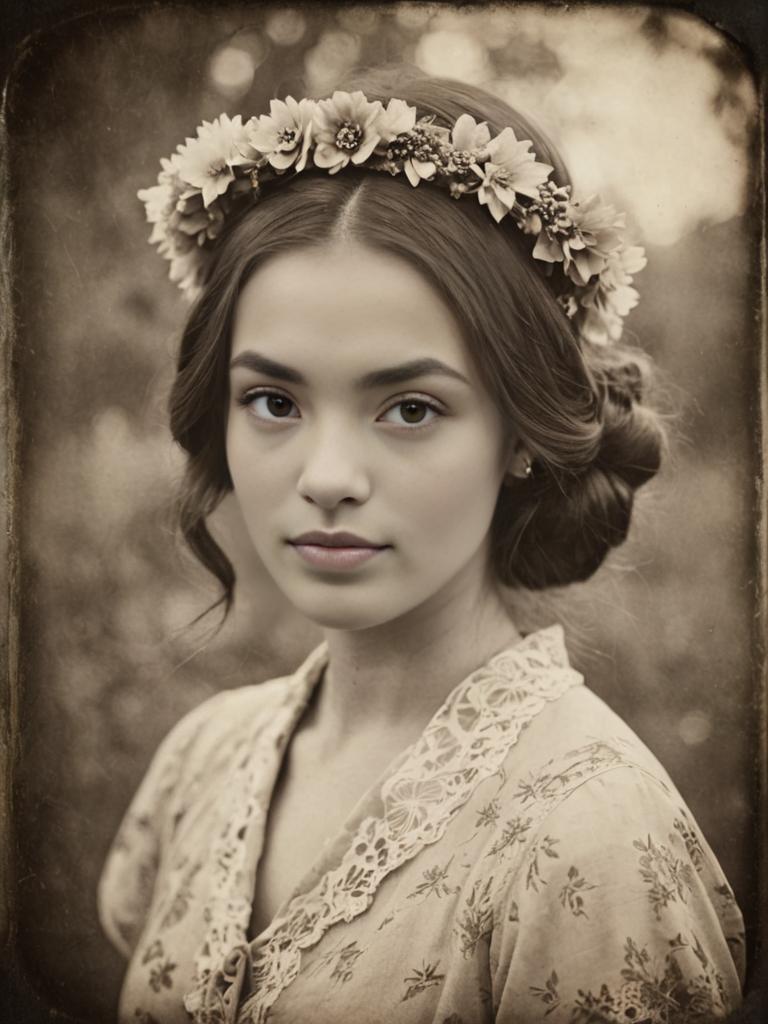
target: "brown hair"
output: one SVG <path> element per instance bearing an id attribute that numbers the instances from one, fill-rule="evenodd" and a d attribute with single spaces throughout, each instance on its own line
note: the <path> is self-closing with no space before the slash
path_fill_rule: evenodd
<path id="1" fill-rule="evenodd" d="M 426 182 L 413 189 L 406 180 L 359 169 L 346 169 L 336 176 L 312 169 L 279 184 L 231 224 L 217 241 L 202 294 L 191 312 L 183 336 L 170 408 L 172 434 L 189 456 L 180 500 L 180 526 L 193 553 L 222 583 L 225 611 L 232 605 L 235 580 L 234 568 L 207 530 L 206 519 L 232 485 L 224 453 L 231 327 L 238 296 L 247 279 L 270 257 L 344 237 L 405 259 L 437 289 L 457 318 L 482 381 L 513 431 L 522 439 L 535 460 L 532 477 L 501 487 L 491 527 L 491 558 L 496 580 L 505 585 L 539 588 L 587 579 L 628 533 L 635 489 L 656 473 L 665 437 L 659 416 L 642 403 L 651 364 L 643 354 L 623 346 L 585 351 L 556 299 L 552 281 L 530 256 L 531 240 L 505 222 L 496 226 L 478 202 L 456 201 Z M 488 124 L 493 135 L 511 125 L 519 138 L 531 139 L 538 158 L 553 165 L 558 184 L 569 182 L 563 162 L 543 133 L 507 104 L 479 88 L 397 66 L 347 78 L 340 88 L 362 89 L 370 100 L 397 96 L 446 125 L 465 113 Z"/>

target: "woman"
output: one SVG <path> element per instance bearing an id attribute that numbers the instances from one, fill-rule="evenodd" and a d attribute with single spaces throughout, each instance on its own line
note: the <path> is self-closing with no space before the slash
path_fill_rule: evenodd
<path id="1" fill-rule="evenodd" d="M 273 101 L 269 115 L 207 123 L 164 166 L 157 186 L 141 194 L 172 275 L 196 300 L 184 334 L 171 404 L 172 433 L 189 455 L 181 525 L 195 553 L 220 581 L 227 610 L 234 595 L 235 569 L 210 536 L 204 518 L 233 490 L 259 558 L 296 608 L 324 629 L 325 641 L 288 677 L 219 694 L 183 718 L 161 745 L 120 830 L 100 883 L 101 916 L 108 934 L 130 960 L 121 1000 L 121 1020 L 430 1022 L 703 1021 L 721 1018 L 738 1004 L 743 967 L 741 916 L 717 862 L 667 775 L 649 751 L 570 669 L 559 625 L 521 637 L 504 601 L 504 587 L 537 589 L 586 579 L 627 535 L 635 489 L 656 473 L 665 442 L 659 418 L 642 400 L 650 372 L 647 358 L 619 344 L 622 318 L 637 300 L 630 276 L 643 265 L 642 251 L 623 242 L 623 218 L 612 209 L 571 195 L 566 169 L 550 144 L 516 112 L 478 88 L 396 72 L 372 74 L 321 101 Z"/>

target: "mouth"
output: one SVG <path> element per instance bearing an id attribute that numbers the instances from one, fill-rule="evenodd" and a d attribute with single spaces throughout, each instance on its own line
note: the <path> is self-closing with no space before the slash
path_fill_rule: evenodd
<path id="1" fill-rule="evenodd" d="M 319 546 L 329 548 L 355 548 L 378 549 L 389 546 L 376 543 L 358 535 L 345 531 L 331 533 L 323 531 L 310 531 L 289 540 L 291 544 L 300 546 L 304 545 Z"/>
<path id="2" fill-rule="evenodd" d="M 344 532 L 332 534 L 313 531 L 294 538 L 288 542 L 305 562 L 316 567 L 330 569 L 349 569 L 368 561 L 391 546 L 377 544 L 356 535 Z"/>

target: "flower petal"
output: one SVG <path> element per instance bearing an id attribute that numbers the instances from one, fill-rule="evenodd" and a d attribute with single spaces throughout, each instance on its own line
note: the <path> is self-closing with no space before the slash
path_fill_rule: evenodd
<path id="1" fill-rule="evenodd" d="M 388 101 L 386 109 L 379 114 L 373 127 L 379 136 L 382 142 L 387 143 L 399 135 L 412 129 L 415 125 L 417 112 L 415 107 L 411 107 L 403 100 L 393 98 Z"/>
<path id="2" fill-rule="evenodd" d="M 421 178 L 425 180 L 431 180 L 435 175 L 437 171 L 436 164 L 432 161 L 425 161 L 416 159 L 412 159 L 411 163 Z"/>
<path id="3" fill-rule="evenodd" d="M 351 162 L 357 165 L 368 159 L 379 141 L 379 137 L 376 133 L 371 133 L 369 138 L 357 149 L 351 157 Z"/>
<path id="4" fill-rule="evenodd" d="M 479 194 L 479 201 L 483 204 L 487 205 L 489 210 L 498 224 L 509 212 L 510 207 L 506 206 L 492 189 L 487 189 L 484 197 Z"/>
<path id="5" fill-rule="evenodd" d="M 456 150 L 469 151 L 485 147 L 490 139 L 490 131 L 486 122 L 477 122 L 471 115 L 464 113 L 456 121 L 451 134 L 451 143 Z"/>
<path id="6" fill-rule="evenodd" d="M 543 231 L 539 236 L 533 251 L 533 258 L 553 263 L 564 261 L 565 255 L 562 246 L 555 241 L 548 238 Z"/>
<path id="7" fill-rule="evenodd" d="M 407 159 L 404 163 L 404 171 L 411 185 L 415 187 L 419 184 L 422 179 L 415 167 L 413 161 Z"/>
<path id="8" fill-rule="evenodd" d="M 321 168 L 329 169 L 338 165 L 339 169 L 347 164 L 349 158 L 335 147 L 328 143 L 319 143 L 315 148 L 313 154 L 314 163 Z"/>

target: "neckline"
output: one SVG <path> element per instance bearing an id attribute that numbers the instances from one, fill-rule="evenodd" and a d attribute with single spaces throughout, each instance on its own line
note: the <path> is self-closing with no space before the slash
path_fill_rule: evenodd
<path id="1" fill-rule="evenodd" d="M 503 659 L 519 648 L 524 648 L 530 641 L 540 637 L 550 637 L 553 642 L 562 649 L 562 659 L 557 659 L 561 667 L 570 667 L 564 641 L 564 629 L 558 622 L 531 632 L 522 634 L 502 647 L 466 675 L 456 684 L 430 718 L 434 718 L 456 690 L 465 685 L 477 674 L 497 665 L 499 659 Z M 301 701 L 302 712 L 322 679 L 330 661 L 330 653 L 327 641 L 323 640 L 311 650 L 293 674 L 287 678 L 296 684 L 297 699 Z"/>
<path id="2" fill-rule="evenodd" d="M 299 972 L 301 950 L 313 946 L 337 920 L 350 920 L 367 910 L 383 877 L 441 837 L 450 819 L 482 779 L 495 772 L 521 732 L 543 706 L 583 679 L 569 664 L 561 625 L 552 625 L 512 642 L 466 676 L 450 693 L 416 741 L 396 756 L 350 811 L 336 837 L 321 852 L 266 927 L 250 940 L 247 935 L 256 873 L 264 845 L 266 819 L 275 784 L 297 724 L 327 664 L 329 655 L 325 640 L 311 651 L 293 675 L 285 678 L 290 687 L 259 743 L 279 742 L 271 757 L 266 785 L 264 759 L 250 772 L 246 761 L 232 785 L 233 803 L 263 801 L 260 833 L 242 841 L 250 847 L 251 858 L 241 857 L 241 871 L 230 875 L 229 891 L 219 892 L 209 907 L 211 925 L 196 963 L 196 985 L 185 997 L 185 1006 L 197 1021 L 205 1019 L 205 1008 L 215 992 L 230 991 L 235 982 L 231 964 L 234 953 L 251 962 L 256 988 L 247 994 L 242 1008 L 268 1008 Z M 353 899 L 345 892 L 344 877 L 361 845 L 388 844 L 393 848 L 385 866 L 368 873 L 365 885 Z"/>
<path id="3" fill-rule="evenodd" d="M 460 690 L 471 687 L 474 683 L 497 672 L 511 680 L 513 668 L 510 663 L 527 650 L 531 641 L 550 640 L 549 655 L 559 648 L 560 658 L 538 666 L 542 668 L 553 666 L 556 660 L 560 662 L 559 666 L 571 671 L 564 643 L 564 633 L 561 624 L 554 624 L 534 632 L 523 635 L 508 643 L 465 676 L 450 692 L 431 716 L 419 736 L 396 754 L 355 802 L 344 819 L 337 833 L 317 855 L 270 920 L 257 934 L 249 935 L 250 917 L 245 929 L 245 940 L 253 950 L 268 942 L 277 922 L 285 916 L 294 900 L 305 894 L 321 881 L 329 866 L 341 859 L 341 853 L 350 841 L 366 810 L 384 812 L 383 802 L 379 800 L 387 780 L 392 778 L 407 760 L 416 746 Z M 251 890 L 255 885 L 256 875 L 264 850 L 269 811 L 277 782 L 282 771 L 298 726 L 314 693 L 321 682 L 330 660 L 330 654 L 326 640 L 312 650 L 290 678 L 297 686 L 289 720 L 280 723 L 279 731 L 283 740 L 276 758 L 276 767 L 269 788 L 262 793 L 267 808 L 256 861 L 252 866 Z"/>

